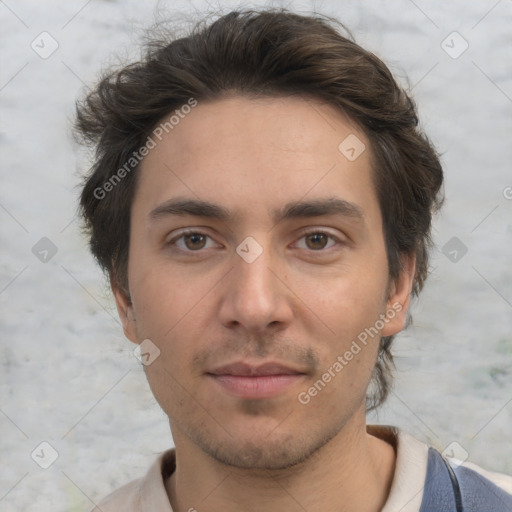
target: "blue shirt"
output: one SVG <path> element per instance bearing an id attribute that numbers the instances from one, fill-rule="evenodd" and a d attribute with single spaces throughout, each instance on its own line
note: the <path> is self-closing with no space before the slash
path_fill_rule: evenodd
<path id="1" fill-rule="evenodd" d="M 436 449 L 429 447 L 426 480 L 420 512 L 512 512 L 512 496 L 475 471 L 462 466 L 451 467 Z"/>

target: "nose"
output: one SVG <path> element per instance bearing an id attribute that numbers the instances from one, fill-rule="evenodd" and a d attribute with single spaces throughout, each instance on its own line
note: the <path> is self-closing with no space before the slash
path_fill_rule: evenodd
<path id="1" fill-rule="evenodd" d="M 252 262 L 250 258 L 245 258 L 242 252 L 233 254 L 233 268 L 226 277 L 223 289 L 222 301 L 219 312 L 220 320 L 224 326 L 232 328 L 238 326 L 253 334 L 261 333 L 270 329 L 283 328 L 290 323 L 293 315 L 293 310 L 292 306 L 293 294 L 287 286 L 283 268 L 284 263 L 278 261 L 272 255 L 270 250 L 264 249 Z"/>

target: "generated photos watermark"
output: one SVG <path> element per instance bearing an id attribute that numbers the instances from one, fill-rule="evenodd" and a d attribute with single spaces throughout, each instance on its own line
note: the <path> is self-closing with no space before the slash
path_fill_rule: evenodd
<path id="1" fill-rule="evenodd" d="M 167 134 L 175 128 L 199 102 L 194 98 L 189 98 L 189 100 L 178 109 L 175 110 L 165 121 L 160 123 L 157 127 L 153 129 L 152 135 L 148 136 L 144 145 L 140 147 L 137 151 L 134 151 L 130 157 L 102 186 L 95 189 L 93 194 L 96 199 L 101 200 L 105 198 L 107 194 L 113 190 L 117 184 L 118 184 L 148 155 L 150 151 L 156 147 L 158 141 L 162 140 L 164 133 Z"/>
<path id="2" fill-rule="evenodd" d="M 366 346 L 369 340 L 372 339 L 380 333 L 386 324 L 396 316 L 403 308 L 402 304 L 396 302 L 384 313 L 379 315 L 379 319 L 370 327 L 366 328 L 358 334 L 357 339 L 352 341 L 350 348 L 345 351 L 343 355 L 338 355 L 335 362 L 327 369 L 317 381 L 305 391 L 300 392 L 297 397 L 299 403 L 306 405 L 334 379 L 350 362 L 362 349 L 361 345 Z"/>

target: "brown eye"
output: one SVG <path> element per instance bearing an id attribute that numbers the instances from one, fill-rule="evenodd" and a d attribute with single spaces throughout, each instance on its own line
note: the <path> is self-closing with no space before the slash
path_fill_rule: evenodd
<path id="1" fill-rule="evenodd" d="M 310 244 L 307 244 L 309 248 L 317 250 L 318 249 L 324 249 L 326 244 L 328 240 L 328 236 L 323 233 L 315 233 L 306 236 L 306 240 L 309 240 Z"/>
<path id="2" fill-rule="evenodd" d="M 208 239 L 212 240 L 210 236 L 204 233 L 196 231 L 187 231 L 182 233 L 171 240 L 166 244 L 183 252 L 199 252 L 203 249 L 208 248 L 207 245 Z"/>
<path id="3" fill-rule="evenodd" d="M 300 248 L 310 250 L 310 251 L 321 252 L 334 246 L 339 245 L 340 241 L 335 237 L 329 233 L 318 231 L 307 233 L 300 238 L 306 240 L 305 246 Z M 329 239 L 333 241 L 330 246 L 326 245 L 329 243 Z"/>
<path id="4" fill-rule="evenodd" d="M 183 236 L 185 243 L 186 247 L 191 250 L 198 249 L 202 249 L 205 244 L 206 236 L 199 233 L 188 234 Z"/>

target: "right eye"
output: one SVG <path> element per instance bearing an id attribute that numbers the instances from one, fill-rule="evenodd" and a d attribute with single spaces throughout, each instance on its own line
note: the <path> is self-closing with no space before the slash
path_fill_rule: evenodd
<path id="1" fill-rule="evenodd" d="M 211 239 L 211 237 L 205 233 L 195 230 L 186 230 L 188 231 L 183 231 L 178 235 L 171 239 L 166 245 L 176 248 L 180 251 L 185 252 L 200 252 L 202 249 L 209 248 L 204 246 L 207 239 Z"/>

